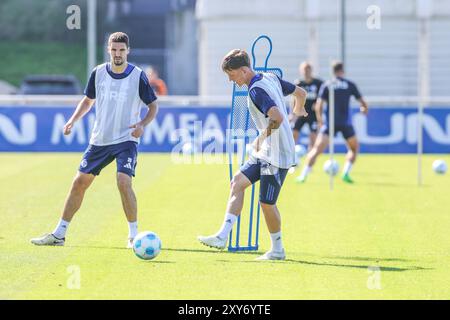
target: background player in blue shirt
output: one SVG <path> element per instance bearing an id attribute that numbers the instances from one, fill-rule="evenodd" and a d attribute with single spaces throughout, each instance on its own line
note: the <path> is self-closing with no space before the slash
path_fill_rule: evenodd
<path id="1" fill-rule="evenodd" d="M 368 106 L 354 83 L 344 78 L 344 67 L 342 62 L 335 62 L 332 67 L 335 79 L 333 79 L 334 85 L 335 109 L 335 117 L 334 121 L 335 129 L 335 134 L 341 132 L 346 142 L 348 150 L 342 176 L 343 181 L 349 183 L 354 183 L 349 174 L 351 169 L 356 159 L 359 148 L 359 144 L 351 121 L 350 99 L 352 95 L 360 102 L 360 111 L 366 115 L 368 111 Z M 322 85 L 315 108 L 319 129 L 319 134 L 313 148 L 307 155 L 304 167 L 301 174 L 297 179 L 298 182 L 305 182 L 306 178 L 319 155 L 323 152 L 328 145 L 329 139 L 329 109 L 328 105 L 330 81 Z M 327 116 L 324 122 L 322 112 L 325 101 L 327 105 L 325 112 Z"/>
<path id="2" fill-rule="evenodd" d="M 303 78 L 302 80 L 298 79 L 293 83 L 307 91 L 307 96 L 305 106 L 308 117 L 298 117 L 291 113 L 290 116 L 290 120 L 293 126 L 293 135 L 295 143 L 299 141 L 300 132 L 305 124 L 307 124 L 310 130 L 308 150 L 311 150 L 315 142 L 317 135 L 317 120 L 314 108 L 320 89 L 323 83 L 323 81 L 317 78 L 314 78 L 312 73 L 313 69 L 310 63 L 304 60 L 299 67 L 299 71 Z"/>

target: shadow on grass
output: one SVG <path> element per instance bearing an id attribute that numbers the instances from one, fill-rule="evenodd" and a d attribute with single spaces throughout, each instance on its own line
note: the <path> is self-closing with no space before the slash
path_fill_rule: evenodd
<path id="1" fill-rule="evenodd" d="M 100 246 L 80 245 L 67 245 L 64 247 L 73 248 L 93 249 L 103 249 L 122 250 L 130 250 L 132 249 L 124 247 L 106 246 Z M 155 261 L 154 259 L 150 260 L 138 259 L 145 263 L 149 263 L 166 264 L 172 264 L 176 263 L 175 261 L 161 260 L 157 259 Z"/>
<path id="2" fill-rule="evenodd" d="M 282 263 L 280 264 L 292 263 L 308 265 L 322 266 L 335 267 L 347 268 L 366 269 L 377 267 L 380 271 L 393 272 L 413 271 L 428 270 L 432 270 L 432 268 L 425 268 L 417 266 L 399 267 L 393 267 L 381 266 L 376 264 L 360 265 L 349 264 L 329 263 L 315 262 L 311 261 L 301 260 L 286 259 L 281 261 L 239 261 L 223 260 L 219 260 L 220 262 L 231 263 L 229 262 L 250 263 Z"/>
<path id="3" fill-rule="evenodd" d="M 256 251 L 248 252 L 249 251 L 241 252 L 228 252 L 227 249 L 222 250 L 212 249 L 200 249 L 180 248 L 163 248 L 162 250 L 168 251 L 181 252 L 205 253 L 219 254 L 223 254 L 250 255 L 260 255 L 261 253 Z"/>
<path id="4" fill-rule="evenodd" d="M 76 248 L 95 249 L 104 249 L 123 250 L 130 250 L 130 248 L 113 246 L 105 246 L 97 245 L 99 246 L 91 245 L 65 245 L 65 247 L 72 248 Z"/>
<path id="5" fill-rule="evenodd" d="M 162 251 L 183 252 L 202 253 L 221 254 L 225 254 L 248 255 L 259 255 L 262 253 L 253 251 L 251 252 L 228 252 L 227 249 L 222 250 L 212 249 L 203 249 L 181 248 L 167 248 L 163 247 Z M 97 245 L 99 246 L 91 245 L 65 245 L 65 247 L 72 248 L 76 248 L 97 249 L 101 249 L 124 250 L 132 250 L 125 247 L 109 246 L 105 246 Z"/>
<path id="6" fill-rule="evenodd" d="M 149 263 L 164 264 L 172 264 L 177 263 L 173 261 L 169 261 L 153 260 L 155 259 L 151 260 L 145 260 L 141 259 L 140 258 L 141 262 L 145 263 Z"/>
<path id="7" fill-rule="evenodd" d="M 357 261 L 368 261 L 373 263 L 386 262 L 415 262 L 416 260 L 407 259 L 399 258 L 379 258 L 369 257 L 349 256 L 321 256 L 308 253 L 300 253 L 301 255 L 308 256 L 318 257 L 326 259 L 350 260 Z"/>

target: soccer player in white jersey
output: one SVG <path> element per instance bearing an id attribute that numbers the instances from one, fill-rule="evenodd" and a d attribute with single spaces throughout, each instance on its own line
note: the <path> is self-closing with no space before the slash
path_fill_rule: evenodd
<path id="1" fill-rule="evenodd" d="M 117 165 L 117 185 L 120 192 L 123 207 L 129 226 L 127 247 L 132 247 L 133 240 L 137 233 L 137 202 L 132 186 L 132 178 L 135 174 L 138 144 L 146 126 L 155 118 L 158 109 L 155 95 L 144 72 L 137 67 L 127 62 L 127 57 L 129 53 L 129 38 L 125 33 L 115 32 L 108 39 L 108 51 L 110 55 L 110 62 L 99 65 L 92 72 L 85 91 L 85 95 L 78 105 L 75 111 L 63 128 L 63 134 L 69 135 L 75 123 L 81 119 L 91 108 L 95 102 L 96 117 L 88 148 L 85 152 L 65 203 L 61 218 L 53 232 L 38 238 L 31 239 L 32 243 L 36 245 L 62 246 L 65 242 L 66 232 L 74 215 L 81 206 L 85 192 L 102 169 L 115 160 Z M 140 120 L 140 112 L 144 103 L 149 107 L 144 118 Z"/>
<path id="2" fill-rule="evenodd" d="M 279 211 L 276 205 L 277 199 L 289 168 L 295 165 L 295 146 L 285 106 L 284 96 L 294 95 L 294 104 L 293 111 L 296 116 L 308 116 L 304 107 L 307 94 L 305 90 L 281 79 L 275 75 L 270 73 L 257 74 L 250 68 L 250 58 L 244 50 L 234 49 L 223 58 L 222 68 L 229 78 L 239 86 L 248 85 L 249 91 L 248 108 L 258 130 L 259 134 L 253 143 L 253 150 L 249 159 L 234 176 L 231 182 L 231 189 L 224 221 L 220 229 L 216 234 L 209 236 L 198 236 L 199 240 L 202 244 L 219 249 L 225 248 L 229 234 L 243 208 L 244 190 L 260 179 L 260 191 L 259 200 L 271 238 L 272 248 L 258 259 L 262 260 L 285 260 L 285 252 L 281 238 L 281 219 Z"/>

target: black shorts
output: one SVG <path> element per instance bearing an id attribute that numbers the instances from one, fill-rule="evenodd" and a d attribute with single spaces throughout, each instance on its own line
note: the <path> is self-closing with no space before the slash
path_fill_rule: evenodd
<path id="1" fill-rule="evenodd" d="M 341 132 L 345 140 L 347 140 L 352 137 L 355 136 L 355 131 L 352 125 L 336 125 L 335 128 L 335 135 L 339 132 Z M 321 127 L 320 132 L 320 133 L 324 134 L 329 135 L 329 128 L 327 124 L 325 124 Z"/>
<path id="2" fill-rule="evenodd" d="M 310 114 L 306 117 L 298 117 L 294 125 L 293 130 L 300 131 L 305 124 L 308 124 L 310 131 L 315 133 L 316 131 L 317 133 L 317 122 L 316 118 L 314 114 Z"/>

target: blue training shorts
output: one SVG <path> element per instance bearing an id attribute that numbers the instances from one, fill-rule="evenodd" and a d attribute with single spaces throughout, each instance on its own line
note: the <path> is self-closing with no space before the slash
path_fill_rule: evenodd
<path id="1" fill-rule="evenodd" d="M 117 166 L 117 172 L 121 172 L 130 176 L 135 176 L 135 169 L 137 162 L 137 143 L 133 141 L 128 141 L 112 145 L 102 146 L 89 145 L 84 154 L 79 167 L 79 171 L 88 174 L 99 175 L 102 169 L 112 162 L 115 158 Z"/>
<path id="2" fill-rule="evenodd" d="M 255 157 L 252 157 L 239 169 L 252 183 L 254 183 L 260 180 L 260 187 L 259 202 L 272 205 L 276 203 L 278 197 L 283 183 L 287 174 L 288 169 L 277 168 L 264 160 L 253 158 Z"/>

